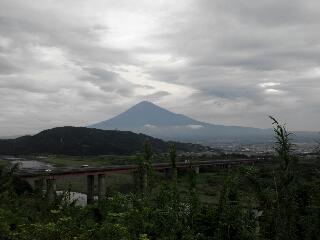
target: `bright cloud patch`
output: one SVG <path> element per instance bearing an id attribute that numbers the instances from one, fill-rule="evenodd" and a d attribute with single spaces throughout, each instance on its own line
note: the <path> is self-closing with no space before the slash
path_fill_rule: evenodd
<path id="1" fill-rule="evenodd" d="M 268 94 L 279 94 L 283 93 L 283 91 L 275 89 L 269 88 L 270 89 L 266 89 L 265 92 Z"/>
<path id="2" fill-rule="evenodd" d="M 260 86 L 264 88 L 277 86 L 281 84 L 280 83 L 274 82 L 264 82 L 266 83 L 261 83 Z"/>

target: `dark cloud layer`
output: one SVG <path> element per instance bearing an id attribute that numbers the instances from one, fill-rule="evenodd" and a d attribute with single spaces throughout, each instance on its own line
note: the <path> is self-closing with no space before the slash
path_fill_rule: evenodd
<path id="1" fill-rule="evenodd" d="M 109 117 L 144 99 L 152 101 L 170 109 L 209 122 L 260 127 L 270 127 L 267 115 L 274 115 L 286 122 L 294 130 L 319 130 L 320 74 L 320 3 L 315 0 L 306 1 L 292 0 L 235 1 L 213 0 L 141 1 L 113 0 L 76 1 L 72 0 L 58 1 L 45 0 L 41 1 L 1 0 L 0 8 L 0 135 L 32 133 L 45 128 L 64 125 L 86 125 Z"/>

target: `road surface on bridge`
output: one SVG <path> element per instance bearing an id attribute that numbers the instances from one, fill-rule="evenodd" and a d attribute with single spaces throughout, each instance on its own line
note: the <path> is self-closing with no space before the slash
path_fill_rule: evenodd
<path id="1" fill-rule="evenodd" d="M 70 168 L 55 168 L 51 170 L 41 169 L 22 169 L 15 173 L 23 178 L 47 177 L 52 177 L 56 178 L 68 176 L 90 175 L 105 174 L 110 173 L 133 172 L 138 168 L 138 165 L 110 165 L 112 166 L 98 167 L 92 167 Z M 182 169 L 192 167 L 215 166 L 227 166 L 247 164 L 254 164 L 258 162 L 271 162 L 267 159 L 236 159 L 228 160 L 222 159 L 224 160 L 211 160 L 205 161 L 187 162 L 177 162 L 176 165 L 178 169 Z M 160 171 L 172 168 L 170 163 L 156 163 L 152 165 L 153 169 Z"/>

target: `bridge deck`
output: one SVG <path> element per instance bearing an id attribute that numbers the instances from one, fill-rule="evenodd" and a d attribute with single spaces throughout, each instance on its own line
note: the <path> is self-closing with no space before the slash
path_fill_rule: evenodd
<path id="1" fill-rule="evenodd" d="M 44 169 L 38 170 L 21 170 L 16 174 L 24 178 L 47 177 L 59 177 L 68 176 L 91 175 L 102 174 L 109 173 L 132 172 L 136 170 L 138 166 L 136 165 L 112 165 L 114 166 L 98 167 L 71 168 L 57 168 L 53 169 L 49 172 Z M 188 168 L 191 166 L 197 167 L 204 166 L 211 166 L 232 165 L 249 164 L 253 164 L 257 162 L 266 162 L 266 160 L 262 161 L 257 159 L 235 159 L 231 160 L 216 160 L 204 161 L 190 162 L 192 163 L 186 162 L 179 162 L 176 164 L 178 169 Z M 154 169 L 159 171 L 172 168 L 171 167 L 170 163 L 157 163 L 152 165 Z"/>

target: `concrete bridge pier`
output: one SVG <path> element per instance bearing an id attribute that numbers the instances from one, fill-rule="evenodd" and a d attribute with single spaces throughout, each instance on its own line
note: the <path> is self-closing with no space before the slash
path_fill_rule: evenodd
<path id="1" fill-rule="evenodd" d="M 106 191 L 105 175 L 106 174 L 98 174 L 98 200 L 103 200 L 105 199 Z"/>
<path id="2" fill-rule="evenodd" d="M 91 204 L 94 200 L 94 175 L 87 175 L 87 204 Z"/>
<path id="3" fill-rule="evenodd" d="M 146 171 L 143 175 L 143 184 L 142 188 L 144 189 L 142 189 L 144 194 L 147 193 L 148 187 L 148 175 Z"/>
<path id="4" fill-rule="evenodd" d="M 48 178 L 50 179 L 46 179 L 47 189 L 47 196 L 49 203 L 50 203 L 54 202 L 56 195 L 56 183 L 54 178 Z"/>
<path id="5" fill-rule="evenodd" d="M 34 182 L 34 186 L 33 184 L 35 192 L 42 192 L 44 184 L 44 179 L 40 178 L 42 179 L 35 179 Z"/>
<path id="6" fill-rule="evenodd" d="M 195 173 L 198 174 L 199 174 L 200 171 L 200 167 L 199 166 L 195 166 L 194 169 Z"/>
<path id="7" fill-rule="evenodd" d="M 164 170 L 165 176 L 166 178 L 170 178 L 170 169 L 169 168 L 165 168 Z"/>

